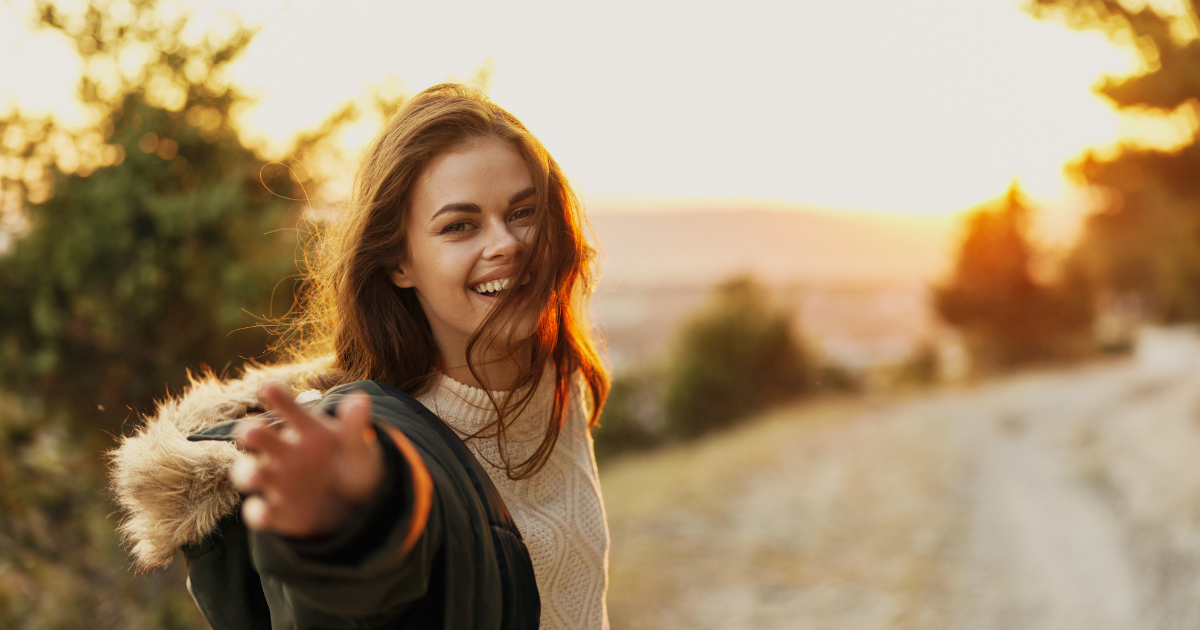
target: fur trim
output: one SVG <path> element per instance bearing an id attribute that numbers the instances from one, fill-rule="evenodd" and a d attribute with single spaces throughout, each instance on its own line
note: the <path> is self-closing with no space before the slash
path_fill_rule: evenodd
<path id="1" fill-rule="evenodd" d="M 200 543 L 215 528 L 219 520 L 237 509 L 241 498 L 229 479 L 228 470 L 241 451 L 230 442 L 188 442 L 187 436 L 207 426 L 242 417 L 259 406 L 258 391 L 268 381 L 278 382 L 298 392 L 308 389 L 308 377 L 325 372 L 328 358 L 312 362 L 249 368 L 240 380 L 222 381 L 208 370 L 198 378 L 189 374 L 191 382 L 182 396 L 166 400 L 133 436 L 122 438 L 119 447 L 109 453 L 111 464 L 111 490 L 124 513 L 118 532 L 129 548 L 137 568 L 144 571 L 168 566 L 181 545 Z"/>

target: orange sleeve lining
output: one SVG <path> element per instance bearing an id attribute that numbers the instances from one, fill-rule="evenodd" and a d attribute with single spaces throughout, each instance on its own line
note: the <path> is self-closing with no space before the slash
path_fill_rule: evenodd
<path id="1" fill-rule="evenodd" d="M 411 484 L 413 495 L 413 508 L 410 526 L 402 544 L 402 554 L 406 555 L 414 546 L 425 530 L 432 503 L 433 481 L 423 460 L 415 447 L 402 432 L 394 427 L 378 425 L 386 432 L 407 462 L 411 473 Z"/>

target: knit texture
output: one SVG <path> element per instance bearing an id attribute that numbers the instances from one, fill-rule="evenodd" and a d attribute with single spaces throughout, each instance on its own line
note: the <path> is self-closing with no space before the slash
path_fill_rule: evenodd
<path id="1" fill-rule="evenodd" d="M 512 481 L 505 472 L 498 444 L 491 430 L 476 438 L 468 438 L 495 420 L 496 413 L 484 392 L 443 375 L 437 384 L 417 399 L 460 434 L 497 487 L 529 549 L 541 599 L 541 630 L 597 630 L 609 628 L 606 605 L 609 536 L 582 389 L 578 383 L 573 386 L 559 437 L 546 466 L 530 478 Z M 517 418 L 507 421 L 505 448 L 510 462 L 522 463 L 542 441 L 553 403 L 553 371 L 549 368 L 525 410 Z M 507 392 L 492 392 L 499 403 Z"/>

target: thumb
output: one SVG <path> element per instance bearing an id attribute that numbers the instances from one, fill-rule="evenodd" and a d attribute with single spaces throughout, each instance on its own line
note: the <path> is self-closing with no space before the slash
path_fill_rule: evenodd
<path id="1" fill-rule="evenodd" d="M 371 402 L 366 393 L 356 392 L 346 398 L 338 407 L 340 455 L 337 467 L 339 472 L 337 486 L 342 497 L 352 503 L 364 501 L 375 491 L 383 475 L 382 452 L 372 423 Z"/>
<path id="2" fill-rule="evenodd" d="M 345 452 L 351 455 L 357 455 L 371 448 L 377 440 L 371 419 L 371 405 L 369 397 L 363 392 L 357 391 L 350 394 L 338 407 L 338 415 L 341 422 L 339 437 Z"/>

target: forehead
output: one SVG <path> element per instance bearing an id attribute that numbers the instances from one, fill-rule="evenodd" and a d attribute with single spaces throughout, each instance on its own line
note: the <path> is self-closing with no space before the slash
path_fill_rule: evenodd
<path id="1" fill-rule="evenodd" d="M 447 203 L 473 203 L 485 208 L 496 204 L 507 206 L 510 195 L 533 185 L 533 179 L 521 154 L 508 142 L 491 137 L 476 139 L 434 158 L 419 176 L 412 192 L 413 210 L 415 214 L 432 213 Z"/>

